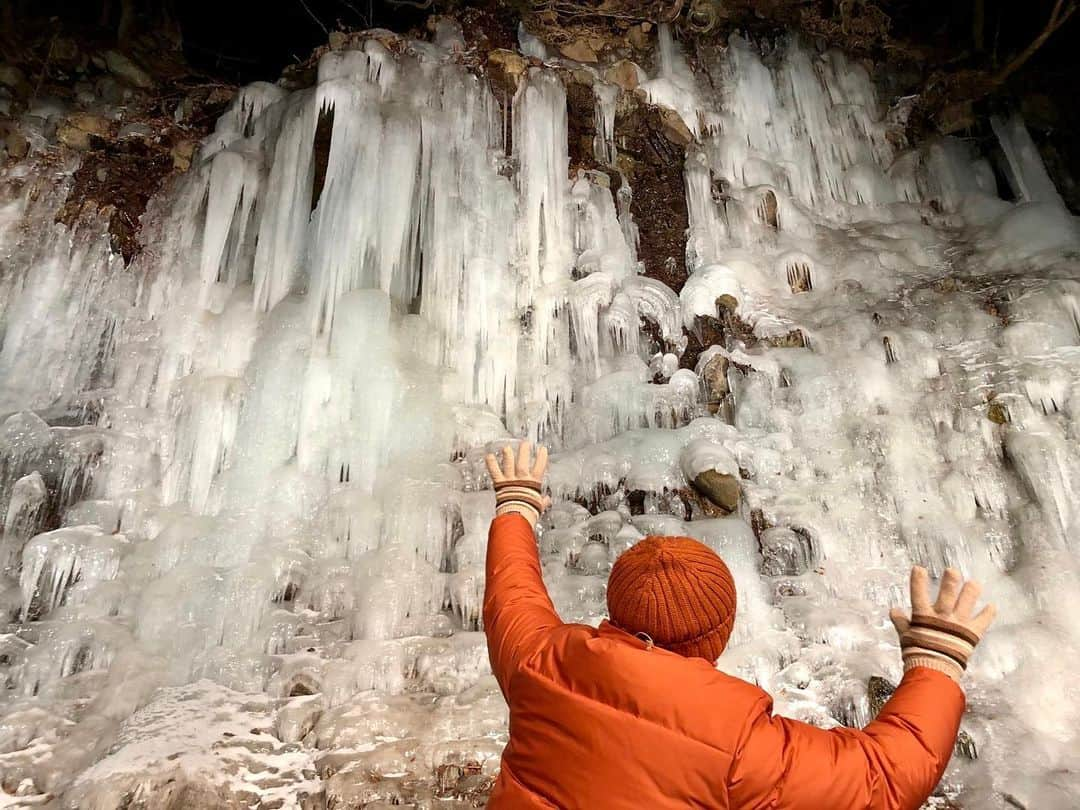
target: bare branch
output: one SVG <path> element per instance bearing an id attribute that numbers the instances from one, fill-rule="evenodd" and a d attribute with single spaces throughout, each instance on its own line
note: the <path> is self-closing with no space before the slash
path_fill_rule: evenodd
<path id="1" fill-rule="evenodd" d="M 1028 61 L 1034 54 L 1072 15 L 1077 10 L 1076 2 L 1069 2 L 1066 7 L 1065 0 L 1056 0 L 1054 8 L 1046 25 L 1040 34 L 1020 53 L 991 78 L 991 84 L 1000 85 Z"/>
<path id="2" fill-rule="evenodd" d="M 1048 25 L 1054 25 L 1055 21 L 1057 20 L 1061 10 L 1064 0 L 1056 0 L 1055 5 L 1052 11 Z"/>
<path id="3" fill-rule="evenodd" d="M 324 32 L 329 37 L 329 31 L 328 29 L 319 18 L 310 8 L 306 3 L 305 0 L 297 0 L 301 5 Z"/>

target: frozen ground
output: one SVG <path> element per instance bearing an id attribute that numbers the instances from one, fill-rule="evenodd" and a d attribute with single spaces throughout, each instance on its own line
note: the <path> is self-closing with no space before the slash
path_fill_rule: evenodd
<path id="1" fill-rule="evenodd" d="M 869 677 L 899 678 L 901 664 L 886 608 L 901 601 L 909 565 L 956 566 L 982 581 L 1001 614 L 969 671 L 968 746 L 953 762 L 939 792 L 966 808 L 1065 808 L 1080 805 L 1080 700 L 1075 677 L 1080 631 L 1072 615 L 1080 571 L 1080 226 L 1061 204 L 1019 119 L 994 122 L 1015 202 L 1000 200 L 991 166 L 964 141 L 945 139 L 898 152 L 867 73 L 841 56 L 785 45 L 766 54 L 736 38 L 706 76 L 693 74 L 663 30 L 658 71 L 643 86 L 650 101 L 677 111 L 699 139 L 686 156 L 689 281 L 679 294 L 640 273 L 626 178 L 568 174 L 566 95 L 553 63 L 528 68 L 510 110 L 455 59 L 459 34 L 444 25 L 435 44 L 413 43 L 399 55 L 372 38 L 359 50 L 327 53 L 314 88 L 290 93 L 264 83 L 243 90 L 182 181 L 152 205 L 143 229 L 148 248 L 126 271 L 94 219 L 71 231 L 53 222 L 75 164 L 9 168 L 0 200 L 0 518 L 0 605 L 8 623 L 0 640 L 0 806 L 315 807 L 324 791 L 346 806 L 467 806 L 482 796 L 505 740 L 506 711 L 488 668 L 479 620 L 485 536 L 494 503 L 481 462 L 484 451 L 521 435 L 551 444 L 553 508 L 540 537 L 546 579 L 565 620 L 599 622 L 611 560 L 646 532 L 689 533 L 718 549 L 738 577 L 741 615 L 721 667 L 770 688 L 782 712 L 825 725 L 869 720 Z M 689 479 L 710 468 L 742 477 L 739 511 L 719 518 L 686 495 Z M 702 331 L 705 317 L 726 322 L 730 338 L 679 370 L 685 328 Z M 324 183 L 313 192 L 319 122 L 333 127 Z M 596 80 L 599 121 L 610 121 L 618 89 Z M 596 160 L 613 163 L 620 144 L 600 138 Z"/>

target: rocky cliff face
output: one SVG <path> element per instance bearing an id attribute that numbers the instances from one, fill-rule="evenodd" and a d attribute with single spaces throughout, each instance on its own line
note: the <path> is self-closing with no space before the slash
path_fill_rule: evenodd
<path id="1" fill-rule="evenodd" d="M 947 136 L 912 141 L 904 116 L 857 59 L 792 36 L 680 41 L 670 25 L 637 20 L 597 29 L 524 28 L 469 10 L 404 36 L 383 29 L 340 33 L 278 81 L 232 91 L 153 51 L 62 45 L 73 79 L 40 92 L 12 68 L 0 215 L 0 507 L 3 511 L 0 783 L 10 805 L 97 808 L 483 806 L 506 738 L 506 708 L 489 672 L 480 621 L 485 530 L 494 508 L 482 454 L 523 435 L 552 445 L 551 509 L 539 535 L 546 582 L 566 621 L 599 622 L 611 561 L 645 533 L 691 534 L 721 552 L 740 583 L 738 630 L 719 666 L 772 690 L 780 711 L 820 725 L 864 725 L 899 676 L 900 659 L 885 617 L 911 563 L 958 566 L 987 585 L 1003 617 L 974 660 L 964 739 L 931 807 L 1070 807 L 1080 704 L 1059 697 L 1080 640 L 1065 611 L 1079 575 L 1075 452 L 1080 234 L 1020 117 L 988 118 L 994 149 Z"/>

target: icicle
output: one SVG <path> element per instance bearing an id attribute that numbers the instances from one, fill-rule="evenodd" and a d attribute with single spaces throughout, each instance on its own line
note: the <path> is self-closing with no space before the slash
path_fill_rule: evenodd
<path id="1" fill-rule="evenodd" d="M 614 140 L 615 109 L 620 90 L 619 86 L 596 81 L 594 85 L 595 103 L 595 122 L 596 134 L 594 138 L 593 150 L 595 159 L 604 166 L 614 166 L 617 155 L 617 150 Z"/>
<path id="2" fill-rule="evenodd" d="M 96 527 L 72 527 L 41 534 L 29 541 L 23 551 L 22 570 L 20 585 L 22 596 L 21 618 L 26 621 L 32 611 L 39 616 L 48 614 L 63 601 L 71 585 L 78 581 L 80 591 L 85 593 L 100 583 L 114 578 L 118 573 L 121 550 L 126 542 L 124 536 L 106 534 Z"/>

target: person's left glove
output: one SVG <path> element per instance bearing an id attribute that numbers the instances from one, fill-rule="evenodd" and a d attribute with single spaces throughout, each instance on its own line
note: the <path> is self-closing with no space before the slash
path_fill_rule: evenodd
<path id="1" fill-rule="evenodd" d="M 493 482 L 496 495 L 496 515 L 519 513 L 534 527 L 543 512 L 552 501 L 541 493 L 542 482 L 548 462 L 548 451 L 543 445 L 537 448 L 535 461 L 532 460 L 532 445 L 524 440 L 519 446 L 516 456 L 512 447 L 508 445 L 503 448 L 501 465 L 494 454 L 487 454 L 485 461 Z"/>
<path id="2" fill-rule="evenodd" d="M 965 583 L 959 571 L 950 568 L 944 571 L 937 601 L 930 602 L 929 574 L 925 568 L 917 566 L 912 569 L 910 581 L 912 616 L 897 607 L 889 614 L 899 636 L 905 671 L 920 666 L 941 671 L 959 683 L 970 657 L 996 616 L 996 608 L 991 603 L 975 614 L 975 608 L 981 589 L 978 583 L 969 580 Z"/>

